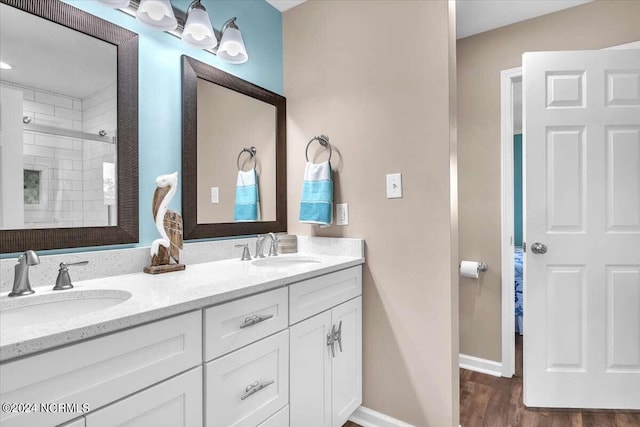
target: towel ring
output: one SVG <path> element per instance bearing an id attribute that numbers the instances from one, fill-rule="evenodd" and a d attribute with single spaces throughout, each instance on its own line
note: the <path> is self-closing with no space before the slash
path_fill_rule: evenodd
<path id="1" fill-rule="evenodd" d="M 249 148 L 243 148 L 239 154 L 237 158 L 237 167 L 239 171 L 243 170 L 241 167 L 240 163 L 240 159 L 243 153 L 248 153 L 251 157 L 254 163 L 254 168 L 255 168 L 257 164 L 256 157 L 257 150 L 255 146 L 253 146 Z"/>
<path id="2" fill-rule="evenodd" d="M 308 150 L 311 143 L 317 140 L 321 146 L 330 148 L 329 149 L 329 161 L 331 160 L 332 152 L 332 148 L 330 143 L 329 142 L 329 137 L 325 135 L 320 135 L 312 138 L 308 143 L 306 147 L 305 154 L 305 156 L 308 163 L 309 161 L 308 154 Z"/>

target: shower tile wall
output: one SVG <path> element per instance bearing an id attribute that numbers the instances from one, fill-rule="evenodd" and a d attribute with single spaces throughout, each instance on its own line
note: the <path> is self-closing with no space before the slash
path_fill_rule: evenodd
<path id="1" fill-rule="evenodd" d="M 115 153 L 115 145 L 67 137 L 24 131 L 23 135 L 24 151 L 24 169 L 40 171 L 40 194 L 39 203 L 25 204 L 24 228 L 76 227 L 80 226 L 107 225 L 107 207 L 104 202 L 102 166 L 103 161 L 114 163 Z M 102 129 L 113 135 L 116 129 L 115 84 L 88 96 L 83 100 L 1 81 L 0 85 L 23 91 L 23 115 L 31 118 L 31 123 L 94 133 Z"/>

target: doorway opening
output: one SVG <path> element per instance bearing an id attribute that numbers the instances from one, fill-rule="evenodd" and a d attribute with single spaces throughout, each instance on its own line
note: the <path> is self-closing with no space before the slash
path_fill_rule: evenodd
<path id="1" fill-rule="evenodd" d="M 521 67 L 501 71 L 501 144 L 502 178 L 501 186 L 502 202 L 502 228 L 501 245 L 502 281 L 502 376 L 509 378 L 515 374 L 516 362 L 516 353 L 521 357 L 524 338 L 518 341 L 520 351 L 516 352 L 516 333 L 522 338 L 524 334 L 523 323 L 524 312 L 523 295 L 523 257 L 525 237 L 523 227 L 525 215 L 523 178 L 524 174 L 523 147 L 522 71 Z M 522 360 L 518 360 L 519 366 L 522 367 Z"/>

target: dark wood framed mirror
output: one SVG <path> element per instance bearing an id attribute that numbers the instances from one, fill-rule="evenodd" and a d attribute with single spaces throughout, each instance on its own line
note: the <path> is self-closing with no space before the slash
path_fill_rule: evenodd
<path id="1" fill-rule="evenodd" d="M 36 46 L 37 52 L 27 52 L 17 61 L 32 66 L 12 75 L 8 71 L 0 76 L 3 88 L 17 89 L 24 93 L 24 111 L 15 112 L 23 119 L 16 129 L 18 137 L 34 139 L 38 136 L 49 141 L 49 148 L 43 148 L 43 153 L 56 153 L 30 168 L 27 163 L 38 163 L 39 153 L 32 155 L 24 148 L 24 178 L 20 148 L 15 147 L 16 176 L 3 177 L 1 185 L 12 185 L 13 203 L 7 208 L 19 210 L 34 218 L 11 218 L 11 212 L 0 218 L 0 253 L 22 252 L 29 249 L 42 250 L 134 243 L 139 241 L 138 218 L 138 35 L 132 32 L 58 0 L 37 1 L 29 0 L 0 0 L 8 34 L 3 34 L 3 53 L 25 51 L 25 46 Z M 105 117 L 92 121 L 93 129 L 89 129 L 83 94 L 107 84 L 89 71 L 97 69 L 94 62 L 108 55 L 110 62 L 102 68 L 109 68 L 113 76 L 109 82 L 108 111 L 92 111 Z M 49 86 L 37 87 L 35 100 L 33 87 L 25 76 L 38 73 L 47 75 L 46 85 L 54 82 L 56 76 L 60 87 L 70 87 L 75 95 L 61 96 Z M 90 143 L 95 145 L 94 154 L 108 144 L 109 161 L 95 154 L 91 188 L 87 180 L 87 147 Z M 74 68 L 64 64 L 61 71 L 35 60 L 42 57 L 54 58 L 65 55 L 78 61 Z M 10 15 L 31 25 L 19 32 L 9 30 Z M 66 190 L 69 186 L 75 195 L 62 195 L 53 200 L 52 192 Z M 92 221 L 84 220 L 92 215 L 84 209 L 92 202 L 94 209 Z M 93 86 L 79 80 L 83 76 L 91 77 Z M 102 47 L 107 54 L 95 53 L 91 47 Z M 52 111 L 38 110 L 48 101 Z M 24 204 L 20 187 L 16 187 L 15 182 L 24 184 Z M 84 197 L 90 190 L 94 193 L 90 203 Z M 91 102 L 107 102 L 95 96 Z M 30 42 L 28 38 L 39 39 L 40 43 Z M 103 123 L 109 113 L 109 126 Z M 52 210 L 53 217 L 42 218 Z M 54 145 L 62 139 L 66 145 Z M 63 44 L 61 39 L 74 41 Z"/>
<path id="2" fill-rule="evenodd" d="M 182 212 L 185 239 L 195 239 L 256 234 L 287 231 L 286 152 L 286 98 L 187 56 L 182 56 L 182 133 L 183 137 L 182 170 Z M 254 174 L 259 194 L 257 216 L 243 217 L 238 203 L 240 175 L 249 172 Z"/>

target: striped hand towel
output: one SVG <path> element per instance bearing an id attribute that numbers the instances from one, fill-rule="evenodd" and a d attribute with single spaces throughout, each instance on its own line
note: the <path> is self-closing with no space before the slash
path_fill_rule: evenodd
<path id="1" fill-rule="evenodd" d="M 328 161 L 322 163 L 316 164 L 309 162 L 306 163 L 300 209 L 299 221 L 303 223 L 315 224 L 327 227 L 332 223 L 333 184 L 332 177 L 331 163 Z"/>
<path id="2" fill-rule="evenodd" d="M 236 196 L 234 210 L 234 221 L 239 222 L 243 222 L 260 221 L 260 215 L 259 194 L 258 185 L 258 177 L 255 168 L 248 171 L 238 171 L 236 191 Z"/>

